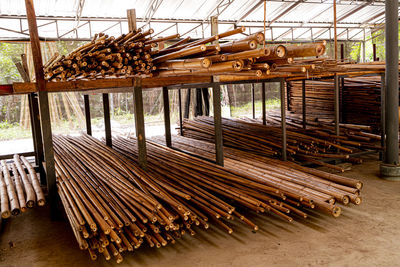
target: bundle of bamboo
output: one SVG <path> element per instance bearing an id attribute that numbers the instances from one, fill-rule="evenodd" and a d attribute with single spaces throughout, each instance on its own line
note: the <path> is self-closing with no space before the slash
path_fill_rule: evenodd
<path id="1" fill-rule="evenodd" d="M 182 75 L 204 75 L 227 74 L 233 73 L 246 76 L 258 76 L 274 74 L 292 75 L 299 74 L 319 73 L 328 66 L 336 66 L 332 60 L 328 62 L 324 59 L 313 59 L 294 61 L 294 58 L 314 57 L 323 55 L 325 51 L 325 43 L 318 43 L 302 45 L 279 45 L 259 48 L 265 39 L 262 33 L 253 34 L 239 40 L 217 44 L 212 44 L 214 41 L 234 35 L 245 31 L 245 27 L 240 27 L 233 30 L 195 41 L 190 42 L 190 38 L 186 38 L 177 42 L 166 48 L 158 49 L 156 44 L 173 39 L 179 38 L 179 34 L 156 39 L 151 39 L 152 29 L 145 32 L 138 31 L 130 32 L 119 37 L 108 36 L 103 33 L 96 35 L 92 41 L 81 46 L 65 56 L 59 56 L 57 52 L 44 66 L 45 79 L 51 81 L 63 81 L 81 79 L 94 79 L 103 77 L 128 77 L 136 75 L 148 77 L 154 74 L 160 77 Z"/>
<path id="2" fill-rule="evenodd" d="M 83 78 L 92 79 L 108 76 L 150 75 L 151 71 L 155 69 L 150 53 L 152 48 L 156 46 L 156 43 L 171 39 L 178 38 L 179 34 L 157 39 L 153 39 L 149 37 L 154 31 L 150 29 L 144 32 L 138 31 L 129 32 L 128 34 L 123 34 L 117 38 L 103 34 L 105 33 L 96 34 L 92 41 L 81 46 L 65 56 L 61 56 L 57 53 L 44 65 L 45 79 L 52 81 L 61 81 L 81 79 Z"/>
<path id="3" fill-rule="evenodd" d="M 288 120 L 289 129 L 287 131 L 287 151 L 289 160 L 302 162 L 307 161 L 330 167 L 332 169 L 343 172 L 344 170 L 329 164 L 323 163 L 318 159 L 328 158 L 348 160 L 355 163 L 359 160 L 350 159 L 351 154 L 363 148 L 370 148 L 379 149 L 381 148 L 370 143 L 374 140 L 379 140 L 379 136 L 368 133 L 369 127 L 360 129 L 361 126 L 348 125 L 342 124 L 342 135 L 337 137 L 334 133 L 334 127 L 330 124 L 320 124 L 316 122 L 307 129 L 302 129 L 301 122 L 294 118 L 289 117 Z M 224 146 L 235 148 L 254 153 L 258 155 L 267 156 L 280 156 L 282 147 L 282 132 L 280 124 L 280 116 L 270 114 L 272 115 L 268 116 L 268 125 L 262 125 L 260 120 L 242 119 L 222 119 L 222 123 Z M 214 125 L 213 118 L 207 117 L 198 117 L 193 120 L 183 120 L 183 132 L 184 136 L 200 140 L 212 142 L 214 139 Z"/>
<path id="4" fill-rule="evenodd" d="M 358 124 L 371 126 L 374 133 L 380 132 L 381 106 L 381 79 L 378 75 L 372 77 L 357 77 L 344 79 L 341 88 L 341 111 L 340 109 L 344 123 Z M 333 120 L 334 116 L 334 83 L 333 79 L 327 79 L 325 80 L 315 81 L 311 80 L 306 82 L 306 105 L 307 121 L 313 121 L 316 117 L 320 120 Z M 289 96 L 288 100 L 289 104 L 289 110 L 296 114 L 302 114 L 302 83 L 298 81 L 290 81 L 288 88 Z M 378 66 L 384 69 L 383 65 L 370 63 L 371 66 Z"/>
<path id="5" fill-rule="evenodd" d="M 12 215 L 16 216 L 21 213 L 27 212 L 27 208 L 33 208 L 36 202 L 38 206 L 45 206 L 45 198 L 39 182 L 38 175 L 34 170 L 29 161 L 23 156 L 14 155 L 14 161 L 8 164 L 5 160 L 1 160 L 0 181 L 0 188 L 1 218 L 8 218 Z M 25 173 L 27 169 L 28 173 Z"/>
<path id="6" fill-rule="evenodd" d="M 93 260 L 97 258 L 97 252 L 103 254 L 106 260 L 110 259 L 110 251 L 120 263 L 123 251 L 137 249 L 145 241 L 151 246 L 165 246 L 186 232 L 194 236 L 196 226 L 207 229 L 210 221 L 230 233 L 234 232 L 228 222 L 236 217 L 253 230 L 257 230 L 258 226 L 239 212 L 241 208 L 253 210 L 259 213 L 269 211 L 284 219 L 293 221 L 292 214 L 306 219 L 307 215 L 300 207 L 314 208 L 338 217 L 342 211 L 334 202 L 360 204 L 359 190 L 362 186 L 361 181 L 328 174 L 299 166 L 281 165 L 277 170 L 272 172 L 265 167 L 261 172 L 262 158 L 253 161 L 254 166 L 246 165 L 238 165 L 233 169 L 221 167 L 202 159 L 151 142 L 147 142 L 148 166 L 146 171 L 139 168 L 136 161 L 138 153 L 136 139 L 114 138 L 112 149 L 90 136 L 74 137 L 55 136 L 54 141 L 58 190 L 69 220 L 81 249 L 88 250 Z M 284 177 L 283 172 L 288 172 L 291 176 Z M 249 159 L 256 157 L 248 153 Z M 232 150 L 232 157 L 238 151 Z M 305 185 L 307 178 L 312 180 Z M 205 149 L 202 155 L 208 155 Z M 252 167 L 251 172 L 246 169 Z"/>
<path id="7" fill-rule="evenodd" d="M 259 47 L 263 43 L 265 38 L 263 34 L 259 32 L 239 40 L 220 44 L 221 45 L 203 45 L 210 42 L 239 33 L 243 33 L 245 30 L 244 26 L 230 31 L 207 38 L 170 47 L 151 53 L 155 56 L 154 63 L 159 71 L 155 73 L 159 76 L 194 75 L 234 74 L 244 76 L 255 76 L 260 77 L 264 75 L 281 74 L 297 74 L 318 71 L 318 67 L 310 61 L 305 62 L 301 61 L 294 61 L 293 58 L 313 57 L 320 56 L 325 53 L 325 43 L 318 43 L 303 45 L 282 45 L 263 47 Z M 326 62 L 320 60 L 316 63 Z"/>

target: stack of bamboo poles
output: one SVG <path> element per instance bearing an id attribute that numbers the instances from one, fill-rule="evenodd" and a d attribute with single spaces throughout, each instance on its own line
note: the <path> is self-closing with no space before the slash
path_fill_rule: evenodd
<path id="1" fill-rule="evenodd" d="M 137 31 L 124 34 L 117 38 L 100 33 L 90 42 L 83 45 L 65 56 L 61 56 L 57 53 L 44 65 L 45 79 L 51 81 L 62 81 L 82 79 L 92 79 L 108 77 L 128 77 L 136 75 L 148 77 L 154 74 L 161 77 L 183 75 L 197 75 L 234 74 L 243 76 L 284 75 L 304 75 L 312 73 L 320 73 L 337 65 L 335 61 L 324 59 L 314 59 L 325 53 L 325 43 L 319 43 L 299 45 L 281 45 L 262 47 L 265 37 L 261 32 L 251 35 L 239 40 L 217 44 L 212 44 L 217 40 L 245 32 L 245 27 L 240 27 L 233 30 L 195 41 L 190 41 L 190 37 L 181 40 L 165 48 L 158 48 L 157 44 L 172 39 L 179 38 L 179 34 L 156 39 L 151 38 L 152 29 L 145 32 Z M 298 59 L 307 57 L 308 59 Z"/>
<path id="2" fill-rule="evenodd" d="M 332 78 L 327 80 L 323 80 L 315 81 L 311 80 L 306 82 L 306 99 L 306 114 L 308 118 L 317 117 L 322 120 L 327 119 L 334 119 L 334 86 Z M 289 98 L 288 99 L 289 106 L 289 110 L 297 114 L 302 114 L 302 81 L 292 81 L 288 83 Z"/>
<path id="3" fill-rule="evenodd" d="M 122 261 L 121 253 L 139 248 L 142 243 L 158 247 L 172 243 L 184 233 L 195 234 L 195 227 L 207 229 L 212 223 L 229 233 L 233 232 L 229 222 L 235 218 L 240 220 L 254 231 L 259 227 L 244 215 L 240 213 L 241 209 L 263 213 L 268 211 L 291 222 L 295 216 L 308 217 L 303 208 L 313 208 L 337 217 L 341 212 L 341 208 L 335 205 L 336 201 L 345 204 L 351 203 L 360 204 L 359 191 L 363 185 L 360 181 L 329 174 L 295 165 L 280 165 L 273 171 L 269 170 L 277 161 L 262 169 L 263 159 L 248 153 L 248 161 L 252 161 L 254 165 L 238 165 L 234 168 L 224 168 L 204 160 L 163 146 L 152 142 L 147 143 L 148 161 L 147 170 L 139 169 L 137 161 L 138 154 L 136 139 L 114 138 L 112 149 L 95 139 L 86 135 L 79 137 L 70 137 L 54 136 L 54 142 L 58 190 L 73 231 L 81 249 L 88 250 L 92 259 L 96 259 L 98 254 L 103 254 L 107 261 L 113 254 L 118 263 Z M 201 155 L 208 157 L 209 152 L 207 147 Z M 232 149 L 232 155 L 238 152 Z"/>
<path id="4" fill-rule="evenodd" d="M 369 133 L 369 127 L 365 127 L 354 125 L 342 125 L 342 135 L 337 137 L 334 133 L 334 127 L 330 124 L 322 124 L 314 123 L 313 127 L 310 127 L 306 130 L 302 129 L 299 121 L 295 119 L 288 119 L 288 125 L 294 127 L 288 127 L 287 132 L 287 152 L 289 160 L 302 162 L 306 161 L 328 166 L 332 169 L 344 172 L 342 168 L 321 162 L 322 159 L 340 159 L 356 163 L 360 161 L 359 159 L 349 158 L 353 153 L 365 148 L 376 149 L 381 149 L 370 142 L 379 140 L 379 136 Z M 270 115 L 268 118 L 268 125 L 262 125 L 259 120 L 241 119 L 229 119 L 223 118 L 222 123 L 224 146 L 235 148 L 254 153 L 258 155 L 267 156 L 280 156 L 282 147 L 282 132 L 280 124 L 280 117 Z M 213 142 L 214 138 L 214 122 L 212 117 L 198 117 L 193 120 L 183 120 L 183 135 L 195 139 L 206 141 Z"/>
<path id="5" fill-rule="evenodd" d="M 264 75 L 271 75 L 275 74 L 284 75 L 294 75 L 299 74 L 312 73 L 320 71 L 328 66 L 326 60 L 317 60 L 315 64 L 313 59 L 301 60 L 294 60 L 298 58 L 322 56 L 325 52 L 325 43 L 319 43 L 300 45 L 281 45 L 262 47 L 265 38 L 263 33 L 259 32 L 238 40 L 216 45 L 215 44 L 205 45 L 207 44 L 232 35 L 245 32 L 245 27 L 241 27 L 230 31 L 219 34 L 193 42 L 189 42 L 189 39 L 184 39 L 164 49 L 152 52 L 155 57 L 154 62 L 158 70 L 156 75 L 163 77 L 167 76 L 186 75 L 199 75 L 232 74 L 244 76 L 253 76 L 260 77 Z"/>
<path id="6" fill-rule="evenodd" d="M 366 125 L 371 126 L 373 132 L 378 133 L 380 129 L 381 109 L 381 77 L 377 76 L 371 77 L 363 77 L 345 78 L 341 90 L 341 111 L 344 123 Z M 333 120 L 334 116 L 334 81 L 331 79 L 316 81 L 306 81 L 306 109 L 308 122 L 314 121 L 316 117 L 320 120 Z M 289 84 L 289 110 L 296 114 L 302 114 L 302 81 L 291 81 Z M 371 66 L 382 66 L 373 64 Z"/>
<path id="7" fill-rule="evenodd" d="M 45 198 L 39 182 L 38 175 L 34 170 L 29 161 L 23 156 L 14 155 L 14 161 L 8 164 L 5 160 L 1 160 L 0 181 L 0 201 L 1 211 L 0 209 L 1 218 L 5 219 L 10 217 L 12 215 L 16 216 L 27 211 L 28 208 L 33 208 L 37 202 L 38 206 L 45 206 Z"/>
<path id="8" fill-rule="evenodd" d="M 65 56 L 61 56 L 56 52 L 44 66 L 45 75 L 45 79 L 51 81 L 61 81 L 81 79 L 94 79 L 109 76 L 125 77 L 135 75 L 149 75 L 155 68 L 152 62 L 151 50 L 156 46 L 156 43 L 179 37 L 179 35 L 175 35 L 157 39 L 153 39 L 149 37 L 153 32 L 152 28 L 142 33 L 140 29 L 120 36 L 116 38 L 103 34 L 105 33 L 96 34 L 92 41 L 81 46 Z"/>
<path id="9" fill-rule="evenodd" d="M 257 155 L 232 148 L 224 147 L 224 167 L 229 170 L 234 171 L 243 175 L 255 175 L 260 176 L 269 181 L 270 185 L 284 191 L 292 187 L 301 186 L 303 192 L 312 192 L 311 189 L 332 195 L 326 199 L 313 199 L 313 203 L 317 203 L 325 207 L 329 207 L 322 202 L 328 202 L 332 204 L 338 202 L 346 205 L 350 202 L 357 205 L 361 204 L 360 190 L 363 185 L 359 180 L 348 178 L 301 166 L 294 163 L 277 160 Z M 211 143 L 178 136 L 173 136 L 173 147 L 180 149 L 209 160 L 215 159 L 215 145 Z M 164 141 L 162 137 L 154 137 L 155 142 L 163 144 Z M 291 196 L 286 192 L 287 198 L 282 199 L 288 202 L 287 204 L 295 204 L 289 200 Z M 335 216 L 339 216 L 340 212 L 336 214 L 332 205 L 329 211 Z M 334 191 L 326 190 L 322 184 L 328 185 Z M 312 198 L 320 194 L 314 192 L 307 196 Z M 337 195 L 332 191 L 342 192 L 342 196 Z M 322 211 L 328 211 L 323 208 Z M 296 206 L 300 206 L 296 202 Z"/>

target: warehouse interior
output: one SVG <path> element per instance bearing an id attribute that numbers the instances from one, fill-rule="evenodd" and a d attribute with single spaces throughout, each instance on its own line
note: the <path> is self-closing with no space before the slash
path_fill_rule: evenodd
<path id="1" fill-rule="evenodd" d="M 396 265 L 400 259 L 397 250 L 400 230 L 395 227 L 400 200 L 399 125 L 399 1 L 295 0 L 181 0 L 111 1 L 78 0 L 63 2 L 52 0 L 5 0 L 0 2 L 0 174 L 0 262 L 6 266 L 91 265 L 188 265 L 205 266 L 382 265 Z"/>

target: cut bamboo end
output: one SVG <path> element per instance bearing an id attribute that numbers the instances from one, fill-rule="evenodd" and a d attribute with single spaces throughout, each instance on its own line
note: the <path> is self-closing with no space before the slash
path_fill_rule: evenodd
<path id="1" fill-rule="evenodd" d="M 356 184 L 356 188 L 360 190 L 360 188 L 361 190 L 363 186 L 362 182 L 357 182 Z"/>
<path id="2" fill-rule="evenodd" d="M 40 199 L 39 201 L 38 199 L 38 206 L 44 206 L 46 202 L 44 199 Z"/>
<path id="3" fill-rule="evenodd" d="M 11 216 L 11 212 L 9 211 L 4 211 L 3 213 L 2 211 L 1 217 L 4 219 L 6 219 L 10 217 Z"/>
<path id="4" fill-rule="evenodd" d="M 95 252 L 90 248 L 88 248 L 89 253 L 90 255 L 90 257 L 93 261 L 97 260 L 97 256 Z"/>
<path id="5" fill-rule="evenodd" d="M 341 208 L 337 206 L 336 206 L 332 208 L 331 214 L 335 217 L 339 217 L 341 214 Z"/>
<path id="6" fill-rule="evenodd" d="M 20 209 L 18 208 L 14 209 L 11 211 L 11 213 L 14 217 L 15 216 L 19 215 L 20 213 Z"/>
<path id="7" fill-rule="evenodd" d="M 356 197 L 353 203 L 357 205 L 360 205 L 362 202 L 362 198 L 360 197 Z"/>
<path id="8" fill-rule="evenodd" d="M 342 202 L 344 205 L 348 205 L 350 203 L 350 199 L 349 196 L 345 195 L 347 196 L 343 196 L 342 201 Z"/>
<path id="9" fill-rule="evenodd" d="M 282 58 L 286 56 L 287 51 L 285 47 L 281 45 L 280 45 L 276 47 L 275 52 L 275 53 L 277 57 Z"/>
<path id="10" fill-rule="evenodd" d="M 257 41 L 253 40 L 249 42 L 249 48 L 252 49 L 256 49 L 257 47 Z"/>

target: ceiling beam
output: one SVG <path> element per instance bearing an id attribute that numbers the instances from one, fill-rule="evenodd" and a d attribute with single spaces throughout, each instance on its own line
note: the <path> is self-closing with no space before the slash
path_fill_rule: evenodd
<path id="1" fill-rule="evenodd" d="M 260 7 L 260 5 L 266 0 L 260 0 L 252 7 L 240 18 L 235 22 L 235 25 L 237 25 L 241 22 L 254 11 L 258 8 Z"/>
<path id="2" fill-rule="evenodd" d="M 337 23 L 352 15 L 356 13 L 367 6 L 371 5 L 372 1 L 373 0 L 368 0 L 367 2 L 361 5 L 360 5 L 338 18 L 337 19 L 336 21 Z M 321 30 L 315 34 L 319 35 L 317 37 L 317 38 L 329 30 Z M 337 0 L 333 0 L 335 1 Z M 331 25 L 333 25 L 332 23 Z"/>
<path id="3" fill-rule="evenodd" d="M 301 3 L 305 1 L 303 0 L 298 0 L 298 1 L 294 3 L 286 9 L 281 12 L 280 14 L 275 17 L 269 22 L 267 27 L 270 27 L 272 23 L 276 22 L 279 19 L 283 16 L 290 12 L 292 10 L 296 7 Z"/>
<path id="4" fill-rule="evenodd" d="M 162 4 L 163 0 L 151 0 L 148 5 L 146 9 L 145 15 L 143 19 L 142 19 L 145 23 L 143 27 L 147 26 L 150 22 L 154 15 L 157 11 L 161 4 Z"/>

